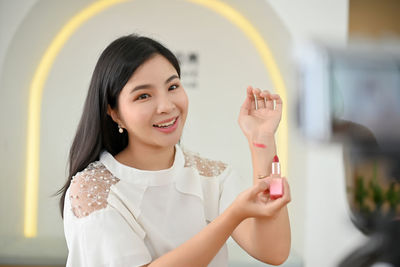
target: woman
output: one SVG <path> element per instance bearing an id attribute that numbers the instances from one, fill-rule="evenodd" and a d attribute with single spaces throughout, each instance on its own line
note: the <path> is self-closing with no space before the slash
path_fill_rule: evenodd
<path id="1" fill-rule="evenodd" d="M 283 177 L 284 192 L 283 197 L 273 200 L 268 197 L 270 164 L 276 152 L 274 134 L 281 118 L 281 101 L 278 95 L 274 95 L 249 87 L 239 117 L 239 123 L 249 143 L 253 158 L 254 186 L 242 192 L 238 192 L 238 176 L 227 164 L 202 158 L 181 148 L 179 142 L 187 115 L 188 99 L 180 81 L 180 69 L 176 57 L 165 47 L 151 39 L 134 35 L 119 38 L 111 43 L 101 55 L 94 71 L 84 109 L 70 153 L 69 177 L 61 193 L 61 210 L 64 216 L 64 229 L 69 252 L 66 266 L 227 266 L 226 241 L 231 235 L 239 245 L 255 258 L 270 264 L 280 264 L 287 259 L 290 248 L 290 228 L 286 205 L 290 200 L 289 186 Z M 276 109 L 271 105 L 275 99 Z M 257 100 L 257 111 L 254 96 Z"/>

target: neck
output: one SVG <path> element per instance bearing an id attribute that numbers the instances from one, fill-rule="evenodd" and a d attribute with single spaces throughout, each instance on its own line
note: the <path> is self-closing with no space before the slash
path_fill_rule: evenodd
<path id="1" fill-rule="evenodd" d="M 170 168 L 173 165 L 175 156 L 175 147 L 173 146 L 168 147 L 150 146 L 146 144 L 142 144 L 138 143 L 132 144 L 130 143 L 126 148 L 115 156 L 116 159 L 123 164 L 137 169 L 144 170 L 161 170 Z"/>

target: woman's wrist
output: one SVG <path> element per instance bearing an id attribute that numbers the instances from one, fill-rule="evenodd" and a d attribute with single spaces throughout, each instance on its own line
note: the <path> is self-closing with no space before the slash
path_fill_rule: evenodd
<path id="1" fill-rule="evenodd" d="M 268 148 L 271 144 L 275 144 L 275 135 L 272 133 L 263 133 L 261 134 L 256 134 L 252 136 L 248 136 L 247 139 L 248 142 L 251 149 L 260 148 Z"/>
<path id="2" fill-rule="evenodd" d="M 243 201 L 242 196 L 243 198 L 243 192 L 240 194 L 239 194 L 233 202 L 224 212 L 229 219 L 238 225 L 244 220 L 248 218 L 248 216 L 244 213 L 245 207 L 244 207 L 241 205 Z"/>
<path id="3" fill-rule="evenodd" d="M 254 182 L 258 181 L 259 177 L 267 177 L 271 172 L 271 163 L 273 158 L 276 154 L 276 148 L 275 139 L 273 135 L 268 138 L 262 140 L 263 147 L 260 147 L 259 143 L 254 144 L 254 140 L 249 140 L 249 145 L 252 159 L 253 173 Z"/>
<path id="4" fill-rule="evenodd" d="M 276 144 L 274 136 L 270 136 L 272 137 L 261 139 L 254 139 L 248 140 L 249 147 L 251 152 L 252 156 L 263 157 L 270 157 L 270 154 L 273 154 L 276 150 Z"/>

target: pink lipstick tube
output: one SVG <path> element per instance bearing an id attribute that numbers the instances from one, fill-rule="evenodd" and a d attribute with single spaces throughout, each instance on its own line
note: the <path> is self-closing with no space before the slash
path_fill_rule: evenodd
<path id="1" fill-rule="evenodd" d="M 272 173 L 271 175 L 272 179 L 271 179 L 269 191 L 270 191 L 270 198 L 272 199 L 276 199 L 282 197 L 283 193 L 283 184 L 281 176 L 279 158 L 275 156 L 272 163 Z"/>

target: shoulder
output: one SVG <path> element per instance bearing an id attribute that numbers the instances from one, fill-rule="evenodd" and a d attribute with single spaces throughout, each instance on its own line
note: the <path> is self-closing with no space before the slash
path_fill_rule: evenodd
<path id="1" fill-rule="evenodd" d="M 221 161 L 218 161 L 202 157 L 197 153 L 195 153 L 185 149 L 182 149 L 185 159 L 185 167 L 192 167 L 196 169 L 201 176 L 209 177 L 213 177 L 218 176 L 224 172 L 228 165 Z"/>
<path id="2" fill-rule="evenodd" d="M 107 200 L 111 185 L 118 183 L 119 179 L 113 176 L 101 162 L 97 161 L 88 165 L 83 171 L 79 172 L 72 178 L 69 190 L 69 196 L 73 213 L 76 217 L 80 218 L 85 217 L 97 210 L 103 209 L 107 207 Z"/>

